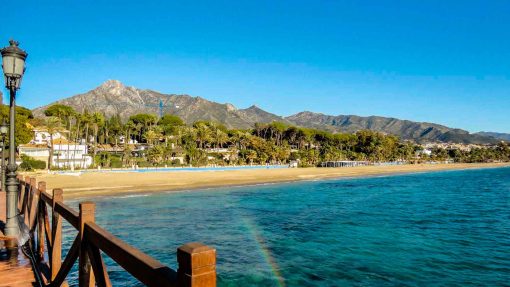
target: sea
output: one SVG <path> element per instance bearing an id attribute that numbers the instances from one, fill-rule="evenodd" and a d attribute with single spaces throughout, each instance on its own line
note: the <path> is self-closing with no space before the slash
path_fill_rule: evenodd
<path id="1" fill-rule="evenodd" d="M 176 270 L 176 248 L 185 243 L 198 241 L 217 249 L 217 286 L 510 286 L 510 168 L 484 169 L 434 172 L 364 178 L 340 179 L 200 190 L 191 192 L 142 194 L 124 196 L 91 198 L 96 202 L 96 222 L 112 233 Z M 143 286 L 110 259 L 105 256 L 113 286 Z M 76 233 L 65 224 L 64 235 L 67 249 Z M 76 268 L 68 278 L 71 286 L 76 286 Z M 70 201 L 70 205 L 77 207 L 78 201 Z"/>

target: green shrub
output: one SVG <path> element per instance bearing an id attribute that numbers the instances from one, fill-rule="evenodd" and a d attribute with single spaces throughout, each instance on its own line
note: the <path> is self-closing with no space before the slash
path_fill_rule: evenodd
<path id="1" fill-rule="evenodd" d="M 46 164 L 44 161 L 38 160 L 35 159 L 26 155 L 21 155 L 22 162 L 20 165 L 20 169 L 24 171 L 31 171 L 35 169 L 44 169 L 46 168 Z"/>
<path id="2" fill-rule="evenodd" d="M 111 156 L 111 160 L 110 165 L 111 168 L 121 168 L 122 166 L 122 160 L 121 155 L 117 155 L 115 154 Z"/>

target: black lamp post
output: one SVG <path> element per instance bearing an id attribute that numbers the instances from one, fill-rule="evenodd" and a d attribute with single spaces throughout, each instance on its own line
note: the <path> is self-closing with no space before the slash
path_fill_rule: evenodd
<path id="1" fill-rule="evenodd" d="M 2 183 L 1 190 L 5 192 L 5 182 L 6 176 L 5 167 L 6 169 L 5 160 L 5 146 L 6 134 L 7 136 L 9 130 L 9 126 L 5 123 L 5 119 L 1 125 L 0 125 L 1 147 L 2 148 L 1 155 L 2 159 L 1 160 L 1 185 Z"/>
<path id="2" fill-rule="evenodd" d="M 20 87 L 22 78 L 25 71 L 25 61 L 28 54 L 18 47 L 19 43 L 13 40 L 9 40 L 10 46 L 4 48 L 0 51 L 2 56 L 2 66 L 4 74 L 6 87 L 10 92 L 10 103 L 9 124 L 10 128 L 9 139 L 9 162 L 7 166 L 6 193 L 7 191 L 7 219 L 5 227 L 5 236 L 17 237 L 19 233 L 17 202 L 18 185 L 19 185 L 16 172 L 17 168 L 15 155 L 16 150 L 15 143 L 15 118 L 16 112 L 15 107 L 15 100 L 16 92 Z"/>

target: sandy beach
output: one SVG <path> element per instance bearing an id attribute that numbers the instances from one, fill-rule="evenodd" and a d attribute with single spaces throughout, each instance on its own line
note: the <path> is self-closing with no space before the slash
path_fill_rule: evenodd
<path id="1" fill-rule="evenodd" d="M 485 168 L 510 166 L 508 163 L 491 163 L 489 164 L 428 164 L 393 166 L 371 166 L 340 168 L 291 168 L 269 169 L 255 169 L 220 171 L 190 171 L 148 172 L 143 173 L 135 172 L 88 172 L 77 175 L 31 173 L 26 175 L 35 176 L 38 181 L 46 181 L 48 190 L 55 188 L 63 188 L 65 199 L 111 195 L 118 195 L 130 193 L 189 190 L 214 187 L 247 185 L 296 181 L 353 177 L 359 177 L 409 173 L 433 171 L 462 169 Z"/>

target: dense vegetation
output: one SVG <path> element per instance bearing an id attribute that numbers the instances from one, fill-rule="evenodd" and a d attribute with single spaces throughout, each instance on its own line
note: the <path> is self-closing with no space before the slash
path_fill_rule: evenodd
<path id="1" fill-rule="evenodd" d="M 26 171 L 30 171 L 38 169 L 45 169 L 46 167 L 46 162 L 39 160 L 37 160 L 26 155 L 21 155 L 21 158 L 22 162 L 20 165 L 20 170 Z"/>
<path id="2" fill-rule="evenodd" d="M 16 141 L 16 144 L 21 144 L 28 143 L 32 138 L 33 134 L 30 128 L 25 124 L 28 122 L 33 120 L 34 118 L 31 111 L 28 109 L 23 107 L 17 106 L 16 109 L 16 119 L 15 123 L 16 131 L 15 137 Z M 0 105 L 0 125 L 2 122 L 9 123 L 9 106 L 5 105 Z M 8 146 L 9 143 L 8 136 L 6 136 L 6 145 Z"/>
<path id="3" fill-rule="evenodd" d="M 118 115 L 107 118 L 101 113 L 79 113 L 69 106 L 55 104 L 45 111 L 46 119 L 39 119 L 26 115 L 23 119 L 34 125 L 45 125 L 50 132 L 67 130 L 72 141 L 80 142 L 86 138 L 96 165 L 107 167 L 180 165 L 179 158 L 183 158 L 185 163 L 197 166 L 211 164 L 221 165 L 238 164 L 285 164 L 291 161 L 298 161 L 301 166 L 316 166 L 322 161 L 345 160 L 358 160 L 376 162 L 403 161 L 411 162 L 428 161 L 482 162 L 491 161 L 508 161 L 510 157 L 510 149 L 507 144 L 501 143 L 495 146 L 475 148 L 468 152 L 457 149 L 434 148 L 429 156 L 419 152 L 424 148 L 412 142 L 400 140 L 395 136 L 367 130 L 363 130 L 352 134 L 333 133 L 312 129 L 290 126 L 277 122 L 265 124 L 257 124 L 251 129 L 228 129 L 218 123 L 203 121 L 196 122 L 192 125 L 187 125 L 177 116 L 168 114 L 159 119 L 153 114 L 139 114 L 132 116 L 124 123 Z M 105 152 L 101 147 L 117 147 L 117 152 Z M 129 139 L 143 144 L 145 148 L 129 143 Z"/>

